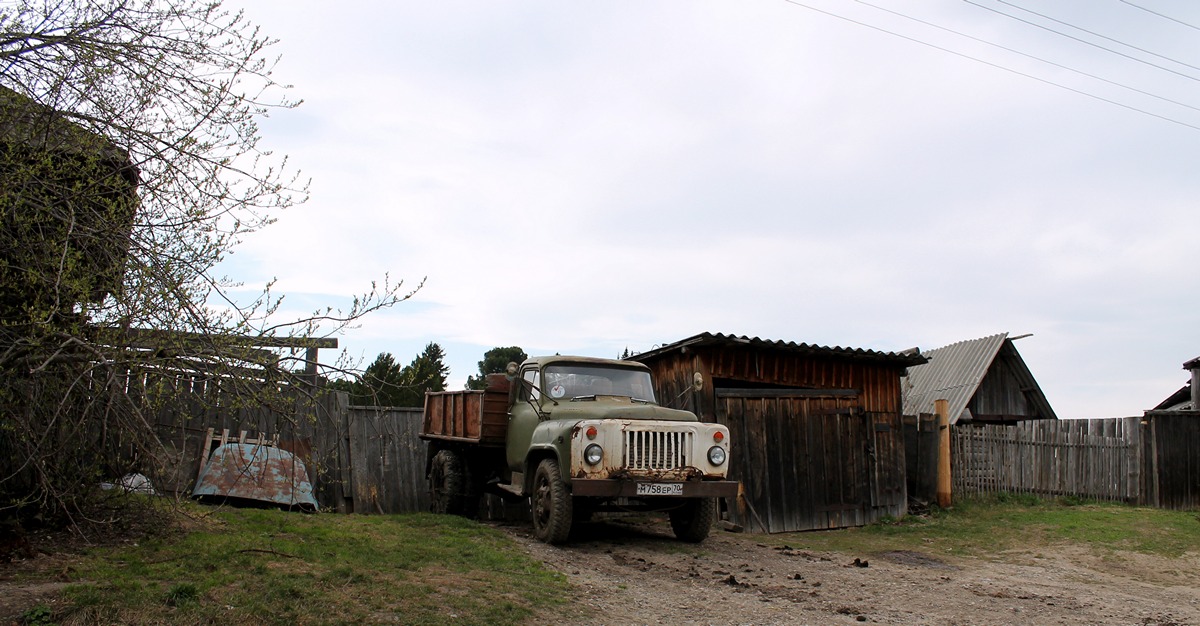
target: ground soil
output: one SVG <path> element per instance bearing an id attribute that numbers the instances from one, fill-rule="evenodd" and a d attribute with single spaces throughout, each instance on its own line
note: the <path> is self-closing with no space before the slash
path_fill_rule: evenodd
<path id="1" fill-rule="evenodd" d="M 1200 625 L 1200 554 L 1171 559 L 1134 553 L 1094 553 L 1082 547 L 1042 546 L 1000 554 L 988 559 L 935 557 L 936 550 L 854 554 L 824 552 L 805 548 L 807 533 L 765 536 L 716 530 L 702 545 L 675 541 L 665 521 L 641 518 L 577 524 L 569 544 L 553 547 L 534 540 L 529 524 L 494 524 L 545 565 L 564 574 L 574 587 L 572 603 L 537 616 L 531 623 L 660 624 L 920 624 L 945 625 L 1046 624 L 1122 624 L 1146 626 Z M 16 624 L 22 610 L 39 603 L 54 607 L 58 592 L 72 576 L 73 558 L 68 551 L 43 551 L 34 558 L 17 560 L 0 567 L 0 625 Z M 43 583 L 18 583 L 20 570 L 33 567 Z"/>
<path id="2" fill-rule="evenodd" d="M 650 520 L 620 520 L 578 526 L 569 544 L 558 547 L 538 543 L 524 525 L 500 526 L 536 558 L 565 575 L 575 588 L 575 607 L 539 617 L 541 623 L 560 624 L 587 615 L 583 607 L 593 610 L 591 624 L 935 624 L 939 625 L 1060 624 L 1200 625 L 1200 554 L 1171 559 L 1132 553 L 1098 555 L 1080 547 L 1046 547 L 1000 554 L 995 559 L 939 558 L 922 551 L 901 551 L 872 554 L 842 554 L 805 549 L 805 533 L 764 536 L 715 531 L 702 545 L 675 542 L 666 523 Z"/>

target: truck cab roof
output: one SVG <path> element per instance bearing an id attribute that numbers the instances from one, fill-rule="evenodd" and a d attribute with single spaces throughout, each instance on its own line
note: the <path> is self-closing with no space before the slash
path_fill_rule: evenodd
<path id="1" fill-rule="evenodd" d="M 592 357 L 560 355 L 553 355 L 551 356 L 538 356 L 527 358 L 521 365 L 522 368 L 528 365 L 535 364 L 543 367 L 550 364 L 561 362 L 598 365 L 604 365 L 616 367 L 621 367 L 649 371 L 649 367 L 640 362 Z"/>

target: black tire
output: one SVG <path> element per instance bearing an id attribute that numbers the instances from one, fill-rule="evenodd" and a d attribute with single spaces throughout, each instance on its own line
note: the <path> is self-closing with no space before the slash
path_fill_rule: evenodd
<path id="1" fill-rule="evenodd" d="M 431 511 L 435 513 L 462 515 L 466 513 L 466 498 L 467 479 L 465 466 L 458 454 L 451 450 L 439 450 L 432 459 L 429 477 Z"/>
<path id="2" fill-rule="evenodd" d="M 717 502 L 716 498 L 699 498 L 690 500 L 679 507 L 669 512 L 671 526 L 676 537 L 683 542 L 699 543 L 708 537 L 713 522 L 716 516 Z"/>
<path id="3" fill-rule="evenodd" d="M 571 496 L 562 480 L 557 461 L 551 458 L 541 460 L 535 473 L 531 500 L 534 534 L 540 541 L 551 544 L 558 544 L 566 541 L 571 529 L 573 504 Z"/>

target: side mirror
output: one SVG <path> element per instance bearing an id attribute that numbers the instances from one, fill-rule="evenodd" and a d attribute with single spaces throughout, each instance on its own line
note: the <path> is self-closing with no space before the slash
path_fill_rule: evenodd
<path id="1" fill-rule="evenodd" d="M 519 365 L 515 362 L 510 362 L 506 365 L 505 374 L 506 378 L 510 381 L 516 378 L 519 370 Z"/>
<path id="2" fill-rule="evenodd" d="M 693 378 L 692 386 L 694 391 L 699 392 L 703 390 L 704 386 L 704 380 L 702 374 L 699 372 L 695 372 Z"/>

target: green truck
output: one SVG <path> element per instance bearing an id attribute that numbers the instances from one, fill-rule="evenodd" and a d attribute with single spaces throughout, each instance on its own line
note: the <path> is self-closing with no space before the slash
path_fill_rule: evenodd
<path id="1" fill-rule="evenodd" d="M 656 402 L 649 368 L 637 362 L 582 357 L 556 356 L 531 358 L 521 364 L 509 363 L 507 374 L 490 374 L 487 389 L 428 393 L 426 399 L 421 437 L 427 441 L 427 470 L 433 511 L 471 516 L 478 511 L 483 493 L 493 493 L 511 500 L 529 498 L 535 537 L 552 545 L 567 541 L 573 523 L 604 511 L 666 511 L 675 535 L 683 541 L 704 541 L 718 512 L 718 498 L 737 496 L 738 482 L 726 480 L 730 451 L 729 430 L 723 425 L 702 422 L 691 412 L 663 407 Z"/>

